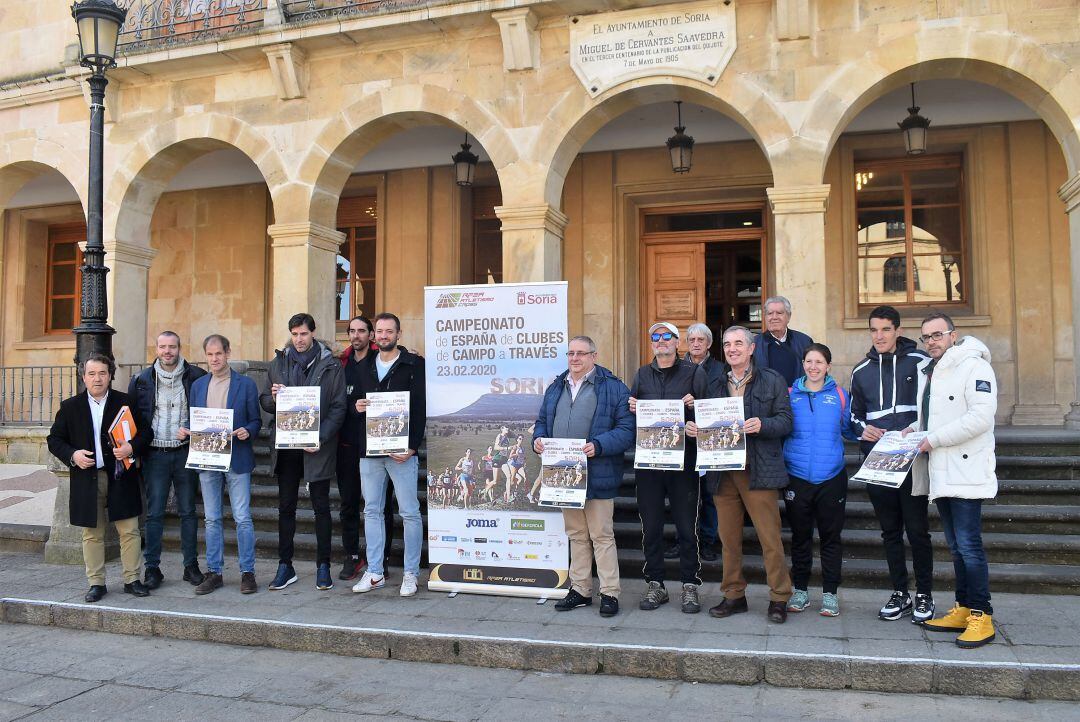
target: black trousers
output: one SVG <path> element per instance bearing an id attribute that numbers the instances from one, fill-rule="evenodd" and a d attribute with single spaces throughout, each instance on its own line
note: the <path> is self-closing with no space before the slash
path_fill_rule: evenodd
<path id="1" fill-rule="evenodd" d="M 908 591 L 909 580 L 903 539 L 905 532 L 910 546 L 917 593 L 932 594 L 933 559 L 928 517 L 928 496 L 915 496 L 911 495 L 912 481 L 910 472 L 902 485 L 898 490 L 867 483 L 867 492 L 882 530 L 882 536 L 893 590 Z"/>
<path id="2" fill-rule="evenodd" d="M 296 514 L 299 487 L 303 479 L 305 450 L 278 450 L 277 466 L 279 494 L 279 562 L 291 564 L 294 554 L 294 539 L 296 527 Z M 311 502 L 315 517 L 315 526 L 317 545 L 317 564 L 330 563 L 332 524 L 329 500 L 329 479 L 309 483 Z"/>
<path id="3" fill-rule="evenodd" d="M 836 594 L 841 581 L 842 557 L 842 545 L 841 536 L 845 519 L 845 508 L 848 480 L 847 471 L 842 469 L 836 477 L 817 484 L 792 476 L 788 487 L 784 494 L 787 520 L 792 532 L 791 550 L 793 587 L 797 589 L 807 590 L 812 566 L 814 528 L 818 531 L 823 583 L 823 592 Z"/>
<path id="4" fill-rule="evenodd" d="M 361 478 L 359 470 L 359 446 L 339 444 L 337 452 L 337 480 L 340 497 L 339 516 L 343 549 L 346 557 L 356 557 L 361 556 L 359 544 L 360 526 L 362 515 L 362 501 Z M 394 500 L 394 494 L 387 494 L 384 514 L 387 557 L 391 547 L 394 519 L 392 507 Z"/>
<path id="5" fill-rule="evenodd" d="M 699 486 L 697 471 L 662 471 L 638 469 L 636 473 L 637 502 L 643 530 L 643 549 L 645 557 L 644 574 L 646 581 L 665 582 L 664 539 L 665 499 L 668 500 L 679 539 L 692 541 L 688 543 L 680 542 L 680 579 L 682 583 L 701 584 L 697 522 L 699 503 Z"/>

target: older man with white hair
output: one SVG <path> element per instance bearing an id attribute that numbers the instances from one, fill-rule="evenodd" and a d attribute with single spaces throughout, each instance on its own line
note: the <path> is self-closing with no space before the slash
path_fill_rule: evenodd
<path id="1" fill-rule="evenodd" d="M 767 298 L 764 305 L 765 323 L 766 332 L 756 335 L 755 340 L 754 362 L 760 368 L 770 368 L 783 376 L 790 388 L 802 374 L 802 358 L 806 348 L 814 341 L 809 335 L 789 328 L 792 312 L 791 302 L 785 297 L 780 295 Z"/>

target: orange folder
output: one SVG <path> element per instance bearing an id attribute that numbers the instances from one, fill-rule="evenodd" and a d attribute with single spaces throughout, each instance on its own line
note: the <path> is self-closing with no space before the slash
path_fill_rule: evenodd
<path id="1" fill-rule="evenodd" d="M 120 410 L 115 418 L 109 428 L 109 432 L 114 449 L 131 440 L 134 436 L 137 430 L 133 416 L 129 407 L 125 405 Z M 124 465 L 125 469 L 130 469 L 133 463 L 132 458 L 126 458 L 121 461 Z"/>

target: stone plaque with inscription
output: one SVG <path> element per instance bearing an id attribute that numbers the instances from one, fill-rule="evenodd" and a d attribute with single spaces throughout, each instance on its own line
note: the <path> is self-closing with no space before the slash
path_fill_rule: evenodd
<path id="1" fill-rule="evenodd" d="M 715 85 L 734 52 L 736 45 L 736 22 L 734 6 L 717 1 L 668 5 L 633 10 L 572 17 L 570 26 L 571 66 L 590 94 L 595 96 L 622 82 L 648 76 L 671 75 L 689 78 Z"/>

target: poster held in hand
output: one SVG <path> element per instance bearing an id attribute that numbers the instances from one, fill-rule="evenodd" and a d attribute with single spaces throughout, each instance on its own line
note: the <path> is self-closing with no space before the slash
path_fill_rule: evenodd
<path id="1" fill-rule="evenodd" d="M 636 414 L 637 424 L 634 468 L 639 469 L 682 470 L 684 466 L 685 436 L 685 422 L 684 405 L 682 400 L 637 400 L 636 405 Z"/>
<path id="2" fill-rule="evenodd" d="M 373 392 L 366 395 L 368 403 L 365 415 L 366 419 L 366 455 L 370 457 L 408 452 L 409 424 L 409 392 Z"/>
<path id="3" fill-rule="evenodd" d="M 905 437 L 898 431 L 888 431 L 879 440 L 867 456 L 859 470 L 852 478 L 867 483 L 896 489 L 902 485 L 919 453 L 919 447 L 927 432 L 912 432 Z"/>
<path id="4" fill-rule="evenodd" d="M 539 505 L 543 507 L 584 509 L 587 491 L 587 457 L 583 449 L 586 441 L 582 439 L 546 438 L 541 456 L 542 466 Z"/>
<path id="5" fill-rule="evenodd" d="M 695 399 L 695 417 L 698 430 L 696 439 L 697 447 L 697 458 L 696 471 L 708 471 L 742 470 L 746 468 L 746 441 L 743 399 L 739 397 Z"/>
<path id="6" fill-rule="evenodd" d="M 186 468 L 196 470 L 217 471 L 228 472 L 231 464 L 233 417 L 233 409 L 190 407 L 190 435 Z"/>
<path id="7" fill-rule="evenodd" d="M 320 411 L 320 386 L 294 386 L 281 388 L 276 395 L 275 449 L 319 449 Z"/>

